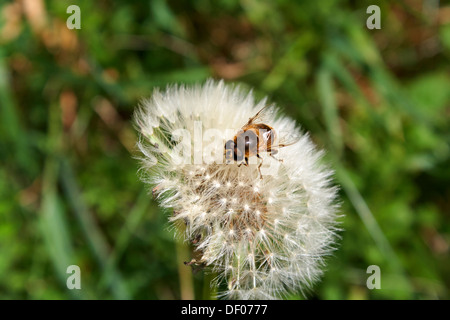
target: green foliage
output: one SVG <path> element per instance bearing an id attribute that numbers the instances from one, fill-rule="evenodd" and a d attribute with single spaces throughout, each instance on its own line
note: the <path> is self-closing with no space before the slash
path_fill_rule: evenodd
<path id="1" fill-rule="evenodd" d="M 176 242 L 167 220 L 169 213 L 161 211 L 138 176 L 135 144 L 137 137 L 131 121 L 133 111 L 141 98 L 149 97 L 153 88 L 171 83 L 195 83 L 213 77 L 255 88 L 257 97 L 268 96 L 308 131 L 319 146 L 327 150 L 326 160 L 336 171 L 336 182 L 341 188 L 342 210 L 342 239 L 334 256 L 328 258 L 327 272 L 306 298 L 333 299 L 449 299 L 450 186 L 450 42 L 449 7 L 432 7 L 433 1 L 377 1 L 381 9 L 381 30 L 368 30 L 366 9 L 374 1 L 275 1 L 235 0 L 178 2 L 161 0 L 143 1 L 77 1 L 81 11 L 81 30 L 67 30 L 65 22 L 70 1 L 50 0 L 33 2 L 37 6 L 26 10 L 25 1 L 0 4 L 0 299 L 151 299 L 210 298 L 208 285 L 211 275 L 193 274 L 182 262 L 190 257 L 189 249 Z M 82 271 L 82 290 L 67 290 L 66 266 L 78 264 Z M 381 290 L 369 290 L 366 286 L 368 265 L 378 265 L 381 269 Z"/>

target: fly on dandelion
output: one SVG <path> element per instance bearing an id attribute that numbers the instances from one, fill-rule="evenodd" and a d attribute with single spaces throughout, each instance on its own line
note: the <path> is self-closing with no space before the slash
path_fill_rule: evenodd
<path id="1" fill-rule="evenodd" d="M 269 125 L 264 123 L 262 119 L 267 118 L 267 114 L 271 112 L 271 111 L 267 105 L 252 117 L 248 121 L 237 133 L 232 140 L 228 140 L 225 145 L 225 151 L 226 163 L 230 163 L 234 161 L 240 162 L 238 166 L 244 165 L 249 166 L 249 157 L 256 156 L 260 161 L 257 168 L 261 179 L 263 178 L 260 169 L 263 163 L 263 158 L 259 155 L 263 152 L 266 152 L 273 158 L 281 162 L 284 160 L 278 159 L 274 156 L 278 153 L 278 149 L 289 146 L 295 143 L 299 140 L 299 136 L 291 136 L 289 140 L 285 134 L 281 140 L 279 140 L 277 131 Z"/>

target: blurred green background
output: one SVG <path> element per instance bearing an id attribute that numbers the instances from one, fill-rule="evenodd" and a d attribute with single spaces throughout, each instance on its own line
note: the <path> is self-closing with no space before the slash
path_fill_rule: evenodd
<path id="1" fill-rule="evenodd" d="M 319 147 L 327 150 L 326 160 L 336 171 L 336 182 L 341 188 L 343 230 L 338 250 L 329 258 L 325 275 L 306 298 L 313 299 L 449 299 L 450 185 L 450 3 L 437 0 L 370 1 L 332 0 L 311 1 L 197 0 L 188 2 L 156 0 L 144 1 L 1 0 L 0 9 L 0 299 L 209 299 L 209 276 L 193 272 L 181 262 L 190 260 L 190 250 L 175 239 L 167 221 L 168 213 L 160 210 L 137 175 L 136 144 L 137 135 L 131 120 L 134 109 L 142 97 L 149 97 L 153 88 L 175 82 L 186 83 L 202 82 L 209 77 L 222 78 L 246 88 L 254 88 L 257 98 L 267 96 L 307 130 Z M 366 29 L 367 7 L 373 3 L 381 7 L 381 30 Z M 75 3 L 81 8 L 81 30 L 68 30 L 66 7 Z M 81 290 L 68 290 L 66 267 L 73 264 L 81 267 Z M 366 286 L 368 265 L 378 265 L 381 269 L 381 290 L 369 290 Z"/>

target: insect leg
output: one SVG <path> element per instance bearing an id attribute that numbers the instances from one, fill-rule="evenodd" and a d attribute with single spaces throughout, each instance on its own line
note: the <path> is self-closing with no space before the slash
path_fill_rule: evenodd
<path id="1" fill-rule="evenodd" d="M 279 162 L 283 162 L 283 159 L 280 159 L 274 156 L 274 154 L 277 154 L 278 152 L 279 151 L 275 149 L 273 150 L 268 154 L 271 156 L 271 157 L 279 161 Z"/>
<path id="2" fill-rule="evenodd" d="M 245 160 L 239 163 L 238 166 L 239 167 L 244 164 L 246 166 L 248 166 L 248 159 L 249 158 L 245 157 Z"/>
<path id="3" fill-rule="evenodd" d="M 264 179 L 263 178 L 260 168 L 262 166 L 263 160 L 258 153 L 257 156 L 260 160 L 260 162 L 257 168 L 258 168 L 259 176 L 260 174 L 260 179 Z"/>

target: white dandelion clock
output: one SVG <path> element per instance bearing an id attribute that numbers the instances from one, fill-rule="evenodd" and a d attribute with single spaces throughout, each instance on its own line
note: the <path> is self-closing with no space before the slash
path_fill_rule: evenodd
<path id="1" fill-rule="evenodd" d="M 165 92 L 155 91 L 151 99 L 144 101 L 135 114 L 135 121 L 141 134 L 140 143 L 143 179 L 152 185 L 154 196 L 158 198 L 162 207 L 173 209 L 172 222 L 183 227 L 185 239 L 193 244 L 200 258 L 187 263 L 206 266 L 218 275 L 214 284 L 226 283 L 226 290 L 218 294 L 223 297 L 233 299 L 276 299 L 308 288 L 322 275 L 325 257 L 330 254 L 336 241 L 337 222 L 336 187 L 331 185 L 332 172 L 320 163 L 322 152 L 318 151 L 306 134 L 302 134 L 292 119 L 277 115 L 275 108 L 266 105 L 265 99 L 256 104 L 251 93 L 245 95 L 238 88 L 226 86 L 223 82 L 208 81 L 202 86 L 169 86 Z"/>

